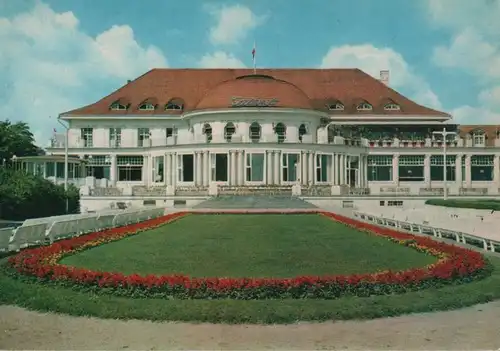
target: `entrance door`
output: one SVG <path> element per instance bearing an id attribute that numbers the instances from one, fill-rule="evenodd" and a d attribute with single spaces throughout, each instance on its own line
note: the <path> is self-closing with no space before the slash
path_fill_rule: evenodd
<path id="1" fill-rule="evenodd" d="M 215 181 L 221 181 L 225 182 L 228 181 L 228 155 L 224 153 L 225 154 L 216 154 L 215 157 Z"/>
<path id="2" fill-rule="evenodd" d="M 356 187 L 357 181 L 357 176 L 358 170 L 356 169 L 349 169 L 349 186 L 353 188 Z"/>

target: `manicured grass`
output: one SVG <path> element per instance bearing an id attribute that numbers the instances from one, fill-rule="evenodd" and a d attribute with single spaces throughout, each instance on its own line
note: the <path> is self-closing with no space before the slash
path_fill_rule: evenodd
<path id="1" fill-rule="evenodd" d="M 492 256 L 490 260 L 494 270 L 492 274 L 482 279 L 466 284 L 445 286 L 437 289 L 429 289 L 397 295 L 385 296 L 373 296 L 365 298 L 355 297 L 347 297 L 331 300 L 310 299 L 260 300 L 174 300 L 133 298 L 121 298 L 108 295 L 96 295 L 89 292 L 75 291 L 70 288 L 36 283 L 33 278 L 18 276 L 14 278 L 5 274 L 4 270 L 0 270 L 0 304 L 13 304 L 40 311 L 50 311 L 82 316 L 92 316 L 106 318 L 164 320 L 237 323 L 292 323 L 299 320 L 310 321 L 377 318 L 411 313 L 454 309 L 491 301 L 500 298 L 500 259 Z"/>
<path id="2" fill-rule="evenodd" d="M 221 215 L 191 215 L 159 228 L 75 254 L 64 258 L 60 263 L 102 271 L 145 274 L 183 274 L 195 277 L 289 277 L 304 275 L 328 275 L 365 273 L 388 269 L 399 270 L 428 265 L 436 261 L 435 257 L 424 254 L 371 234 L 362 233 L 317 214 L 285 215 L 274 214 L 250 215 L 225 214 Z"/>
<path id="3" fill-rule="evenodd" d="M 449 199 L 445 200 L 441 199 L 430 199 L 426 201 L 426 204 L 431 205 L 447 207 L 462 208 L 478 209 L 495 210 L 500 210 L 500 200 L 492 199 Z"/>

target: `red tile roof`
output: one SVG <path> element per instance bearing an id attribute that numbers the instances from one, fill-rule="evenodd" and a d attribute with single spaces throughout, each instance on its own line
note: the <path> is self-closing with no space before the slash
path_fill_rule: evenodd
<path id="1" fill-rule="evenodd" d="M 278 107 L 307 108 L 328 112 L 327 103 L 337 100 L 345 106 L 345 110 L 337 113 L 345 114 L 366 114 L 366 111 L 357 111 L 357 102 L 365 101 L 372 105 L 374 109 L 368 114 L 395 115 L 394 111 L 384 111 L 384 105 L 390 100 L 401 106 L 396 115 L 413 115 L 451 117 L 446 113 L 438 111 L 419 105 L 405 97 L 378 80 L 358 69 L 258 69 L 258 75 L 266 75 L 275 78 L 266 82 L 249 79 L 236 79 L 239 77 L 252 75 L 253 71 L 249 69 L 153 69 L 95 103 L 61 114 L 62 115 L 117 115 L 130 114 L 134 115 L 181 114 L 181 110 L 165 111 L 165 105 L 173 99 L 182 102 L 185 111 L 210 108 L 229 108 L 232 97 L 259 98 L 265 99 L 274 98 L 280 100 Z M 146 100 L 154 97 L 159 102 L 155 111 L 140 111 L 139 106 Z M 110 111 L 110 105 L 118 100 L 130 102 L 129 108 L 125 111 Z"/>

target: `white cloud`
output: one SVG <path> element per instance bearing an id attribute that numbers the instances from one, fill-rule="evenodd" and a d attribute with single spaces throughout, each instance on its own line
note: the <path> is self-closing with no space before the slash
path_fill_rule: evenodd
<path id="1" fill-rule="evenodd" d="M 487 108 L 468 106 L 470 105 L 464 105 L 452 110 L 451 114 L 454 118 L 454 122 L 461 124 L 468 125 L 466 124 L 475 125 L 481 124 L 492 125 L 498 125 L 500 120 L 500 113 Z"/>
<path id="2" fill-rule="evenodd" d="M 205 54 L 200 60 L 198 64 L 202 68 L 244 68 L 246 67 L 244 63 L 232 54 L 221 51 L 218 51 L 211 54 Z"/>
<path id="3" fill-rule="evenodd" d="M 363 45 L 346 45 L 338 47 L 332 47 L 323 58 L 320 67 L 323 68 L 358 68 L 362 70 L 376 78 L 380 78 L 380 70 L 390 69 L 390 86 L 396 89 L 404 88 L 415 101 L 421 104 L 431 107 L 441 109 L 441 104 L 437 96 L 431 89 L 424 79 L 413 72 L 411 68 L 401 55 L 390 48 L 377 48 L 369 44 Z"/>
<path id="4" fill-rule="evenodd" d="M 432 23 L 448 30 L 452 33 L 453 39 L 446 45 L 440 45 L 434 49 L 432 60 L 434 64 L 440 67 L 459 69 L 465 74 L 470 74 L 476 77 L 478 83 L 484 86 L 484 90 L 478 94 L 477 98 L 479 106 L 466 105 L 455 108 L 452 114 L 457 122 L 464 124 L 500 124 L 500 20 L 500 1 L 496 0 L 427 0 L 427 8 Z"/>
<path id="5" fill-rule="evenodd" d="M 45 146 L 53 127 L 59 127 L 49 116 L 56 117 L 59 113 L 90 103 L 108 93 L 112 89 L 152 68 L 167 66 L 167 60 L 159 49 L 153 46 L 143 47 L 135 40 L 133 31 L 128 25 L 114 26 L 93 38 L 79 30 L 79 21 L 72 12 L 57 13 L 45 4 L 39 2 L 28 12 L 20 14 L 10 19 L 0 17 L 0 41 L 2 45 L 0 52 L 0 79 L 5 82 L 0 91 L 0 116 L 13 120 L 29 121 L 38 143 Z"/>
<path id="6" fill-rule="evenodd" d="M 210 14 L 215 18 L 216 24 L 210 29 L 210 33 L 209 35 L 211 43 L 215 45 L 228 45 L 235 44 L 246 38 L 248 33 L 259 25 L 263 23 L 265 19 L 264 17 L 255 15 L 248 7 L 240 5 L 233 5 L 233 6 L 218 8 L 213 8 L 209 9 Z"/>

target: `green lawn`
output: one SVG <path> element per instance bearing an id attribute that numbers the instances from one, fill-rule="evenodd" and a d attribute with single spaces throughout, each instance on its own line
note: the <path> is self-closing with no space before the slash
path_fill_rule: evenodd
<path id="1" fill-rule="evenodd" d="M 462 208 L 478 209 L 495 210 L 500 210 L 500 200 L 494 199 L 446 199 L 448 200 L 440 199 L 431 199 L 426 201 L 426 204 L 431 205 L 447 207 Z"/>
<path id="2" fill-rule="evenodd" d="M 360 232 L 316 214 L 290 215 L 269 214 L 261 215 L 191 215 L 159 228 L 109 244 L 104 245 L 64 258 L 60 263 L 102 271 L 147 274 L 184 274 L 196 277 L 287 277 L 303 275 L 349 274 L 371 272 L 387 269 L 398 270 L 426 265 L 435 262 L 435 258 L 391 242 L 386 239 Z"/>

